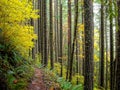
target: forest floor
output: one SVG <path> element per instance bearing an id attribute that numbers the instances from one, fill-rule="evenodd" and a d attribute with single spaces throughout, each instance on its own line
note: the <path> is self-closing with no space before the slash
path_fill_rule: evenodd
<path id="1" fill-rule="evenodd" d="M 42 72 L 39 68 L 35 68 L 35 73 L 30 83 L 29 82 L 28 90 L 50 90 L 48 89 L 47 89 L 46 85 L 43 80 L 44 77 Z"/>

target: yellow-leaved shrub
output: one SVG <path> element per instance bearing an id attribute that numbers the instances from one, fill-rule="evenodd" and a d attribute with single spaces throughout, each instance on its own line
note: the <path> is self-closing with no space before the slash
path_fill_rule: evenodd
<path id="1" fill-rule="evenodd" d="M 27 56 L 29 52 L 29 50 L 31 50 L 34 45 L 34 44 L 33 40 L 37 39 L 37 37 L 34 33 L 34 28 L 29 24 L 31 20 L 31 19 L 35 19 L 38 18 L 37 11 L 38 10 L 33 10 L 33 6 L 31 1 L 29 0 L 0 0 L 0 44 L 10 44 L 10 48 L 8 49 L 13 49 L 18 51 L 22 56 Z"/>

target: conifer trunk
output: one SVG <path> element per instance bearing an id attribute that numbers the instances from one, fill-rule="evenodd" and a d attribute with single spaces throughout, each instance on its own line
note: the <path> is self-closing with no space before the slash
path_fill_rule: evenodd
<path id="1" fill-rule="evenodd" d="M 94 48 L 93 44 L 94 46 L 93 39 L 94 33 L 94 29 L 93 25 L 94 27 L 93 22 L 93 0 L 84 0 L 84 16 L 85 14 L 84 18 L 85 30 L 85 68 L 84 83 L 84 90 L 93 90 L 93 70 L 94 72 L 93 64 L 93 60 L 94 62 L 93 57 Z"/>

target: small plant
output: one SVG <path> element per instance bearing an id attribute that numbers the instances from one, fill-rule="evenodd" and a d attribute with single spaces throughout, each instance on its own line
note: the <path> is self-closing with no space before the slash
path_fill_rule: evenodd
<path id="1" fill-rule="evenodd" d="M 60 77 L 58 77 L 57 81 L 60 85 L 62 89 L 63 90 L 83 90 L 83 85 L 82 84 L 74 85 L 70 82 L 66 81 L 64 78 Z"/>
<path id="2" fill-rule="evenodd" d="M 32 77 L 33 73 L 32 62 L 32 60 L 28 60 L 28 61 L 23 58 L 17 51 L 13 50 L 9 50 L 9 48 L 10 48 L 8 44 L 7 46 L 5 45 L 0 44 L 0 77 L 1 75 L 0 80 L 0 85 L 3 87 L 0 87 L 0 90 L 2 89 L 3 90 L 7 90 L 4 88 L 7 88 L 9 90 L 24 90 L 25 86 L 26 87 L 28 80 Z"/>
<path id="3" fill-rule="evenodd" d="M 71 90 L 69 89 L 73 86 L 72 85 L 70 82 L 66 81 L 61 77 L 58 77 L 57 81 L 60 85 L 62 89 L 63 90 Z"/>
<path id="4" fill-rule="evenodd" d="M 72 90 L 83 90 L 83 86 L 84 85 L 81 84 L 73 86 Z"/>
<path id="5" fill-rule="evenodd" d="M 76 85 L 76 81 L 77 81 L 81 84 L 85 83 L 84 82 L 84 76 L 77 74 L 75 74 L 72 78 L 72 84 L 75 85 Z"/>

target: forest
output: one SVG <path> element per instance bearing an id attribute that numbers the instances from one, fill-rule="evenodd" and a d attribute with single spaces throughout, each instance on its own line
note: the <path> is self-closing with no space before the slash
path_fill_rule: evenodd
<path id="1" fill-rule="evenodd" d="M 120 90 L 120 0 L 0 0 L 0 90 Z"/>

